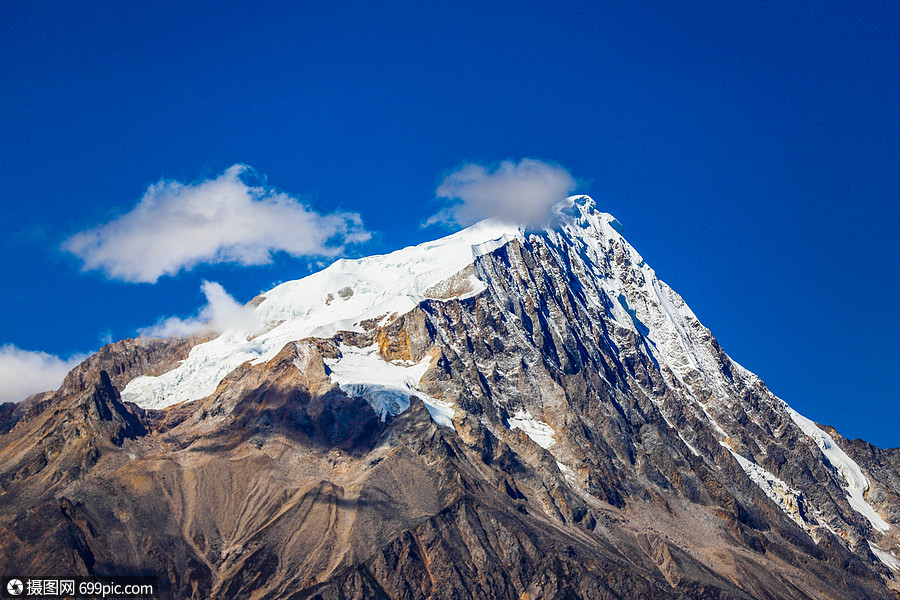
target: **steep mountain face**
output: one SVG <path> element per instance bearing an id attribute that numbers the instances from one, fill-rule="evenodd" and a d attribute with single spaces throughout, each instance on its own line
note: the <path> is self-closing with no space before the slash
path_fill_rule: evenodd
<path id="1" fill-rule="evenodd" d="M 727 355 L 678 295 L 659 279 L 621 235 L 617 222 L 582 195 L 559 204 L 553 227 L 532 231 L 489 221 L 431 243 L 368 259 L 340 262 L 307 278 L 277 287 L 250 304 L 256 324 L 252 331 L 229 331 L 212 340 L 138 340 L 113 343 L 72 372 L 61 388 L 0 412 L 0 562 L 26 574 L 158 574 L 166 598 L 758 598 L 900 598 L 900 453 L 843 437 L 800 416 Z"/>

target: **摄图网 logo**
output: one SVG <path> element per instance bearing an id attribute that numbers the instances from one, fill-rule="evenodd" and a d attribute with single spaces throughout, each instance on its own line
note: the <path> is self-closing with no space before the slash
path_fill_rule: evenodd
<path id="1" fill-rule="evenodd" d="M 10 579 L 7 584 L 7 591 L 10 595 L 17 596 L 23 592 L 24 586 L 21 580 L 17 579 Z"/>

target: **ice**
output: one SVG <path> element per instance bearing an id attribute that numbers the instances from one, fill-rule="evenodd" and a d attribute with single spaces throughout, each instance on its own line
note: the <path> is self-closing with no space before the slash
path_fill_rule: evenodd
<path id="1" fill-rule="evenodd" d="M 554 437 L 555 432 L 549 425 L 535 418 L 525 409 L 519 409 L 514 415 L 508 419 L 509 429 L 520 429 L 533 441 L 544 449 L 548 449 L 557 443 Z"/>
<path id="2" fill-rule="evenodd" d="M 752 481 L 777 505 L 794 521 L 803 529 L 809 531 L 809 525 L 803 517 L 800 508 L 801 493 L 788 485 L 782 480 L 758 465 L 746 459 L 723 443 L 721 444 L 729 451 Z"/>
<path id="3" fill-rule="evenodd" d="M 890 526 L 865 499 L 864 495 L 869 487 L 869 480 L 862 472 L 859 466 L 837 445 L 829 434 L 818 427 L 814 422 L 795 411 L 785 403 L 784 407 L 793 420 L 806 435 L 813 439 L 828 461 L 843 477 L 847 484 L 845 488 L 850 506 L 856 511 L 862 515 L 878 530 L 884 532 L 889 530 Z"/>
<path id="4" fill-rule="evenodd" d="M 900 572 L 900 560 L 891 554 L 883 550 L 879 547 L 871 542 L 868 542 L 871 551 L 880 561 L 894 571 Z"/>
<path id="5" fill-rule="evenodd" d="M 433 420 L 440 425 L 453 428 L 452 419 L 455 408 L 451 405 L 430 397 L 416 387 L 430 364 L 430 358 L 427 357 L 417 363 L 406 365 L 386 361 L 379 355 L 377 344 L 364 348 L 357 348 L 344 345 L 340 346 L 341 357 L 334 359 L 326 359 L 326 364 L 331 372 L 331 380 L 350 396 L 360 397 L 366 400 L 384 422 L 390 416 L 396 416 L 410 407 L 410 396 L 415 396 L 422 400 Z"/>

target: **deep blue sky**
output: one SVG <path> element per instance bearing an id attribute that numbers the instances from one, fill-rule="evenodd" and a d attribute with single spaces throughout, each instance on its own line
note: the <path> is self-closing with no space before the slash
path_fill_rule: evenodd
<path id="1" fill-rule="evenodd" d="M 488 162 L 528 156 L 557 162 L 571 171 L 603 209 L 618 216 L 629 239 L 664 280 L 679 291 L 732 357 L 761 376 L 771 389 L 808 417 L 883 446 L 900 446 L 896 351 L 900 330 L 896 308 L 900 182 L 900 6 L 896 2 L 620 3 L 411 3 L 38 2 L 5 0 L 0 8 L 0 280 L 6 282 L 0 300 L 0 343 L 64 356 L 97 349 L 106 335 L 118 340 L 166 315 L 188 316 L 202 304 L 201 281 L 217 280 L 241 302 L 276 283 L 308 274 L 307 260 L 280 256 L 270 267 L 202 266 L 151 285 L 111 281 L 99 272 L 81 272 L 78 259 L 59 250 L 64 238 L 131 210 L 148 186 L 163 178 L 189 182 L 218 175 L 236 162 L 251 165 L 275 187 L 302 198 L 318 211 L 355 210 L 376 237 L 356 253 L 384 252 L 443 234 L 419 225 L 438 209 L 434 193 L 444 174 L 465 161 Z"/>

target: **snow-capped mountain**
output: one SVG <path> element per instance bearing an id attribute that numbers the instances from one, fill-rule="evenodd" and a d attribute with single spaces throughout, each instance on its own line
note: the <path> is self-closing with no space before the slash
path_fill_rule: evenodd
<path id="1" fill-rule="evenodd" d="M 34 569 L 105 573 L 160 573 L 172 598 L 898 598 L 900 567 L 900 450 L 882 450 L 820 427 L 771 394 L 759 378 L 731 360 L 678 294 L 663 282 L 623 237 L 618 222 L 585 195 L 557 204 L 550 226 L 532 229 L 488 220 L 447 237 L 381 256 L 339 261 L 317 274 L 280 285 L 250 302 L 246 325 L 210 339 L 128 340 L 108 346 L 71 372 L 61 388 L 0 412 L 0 528 L 11 534 L 0 545 L 0 558 L 24 557 Z"/>

